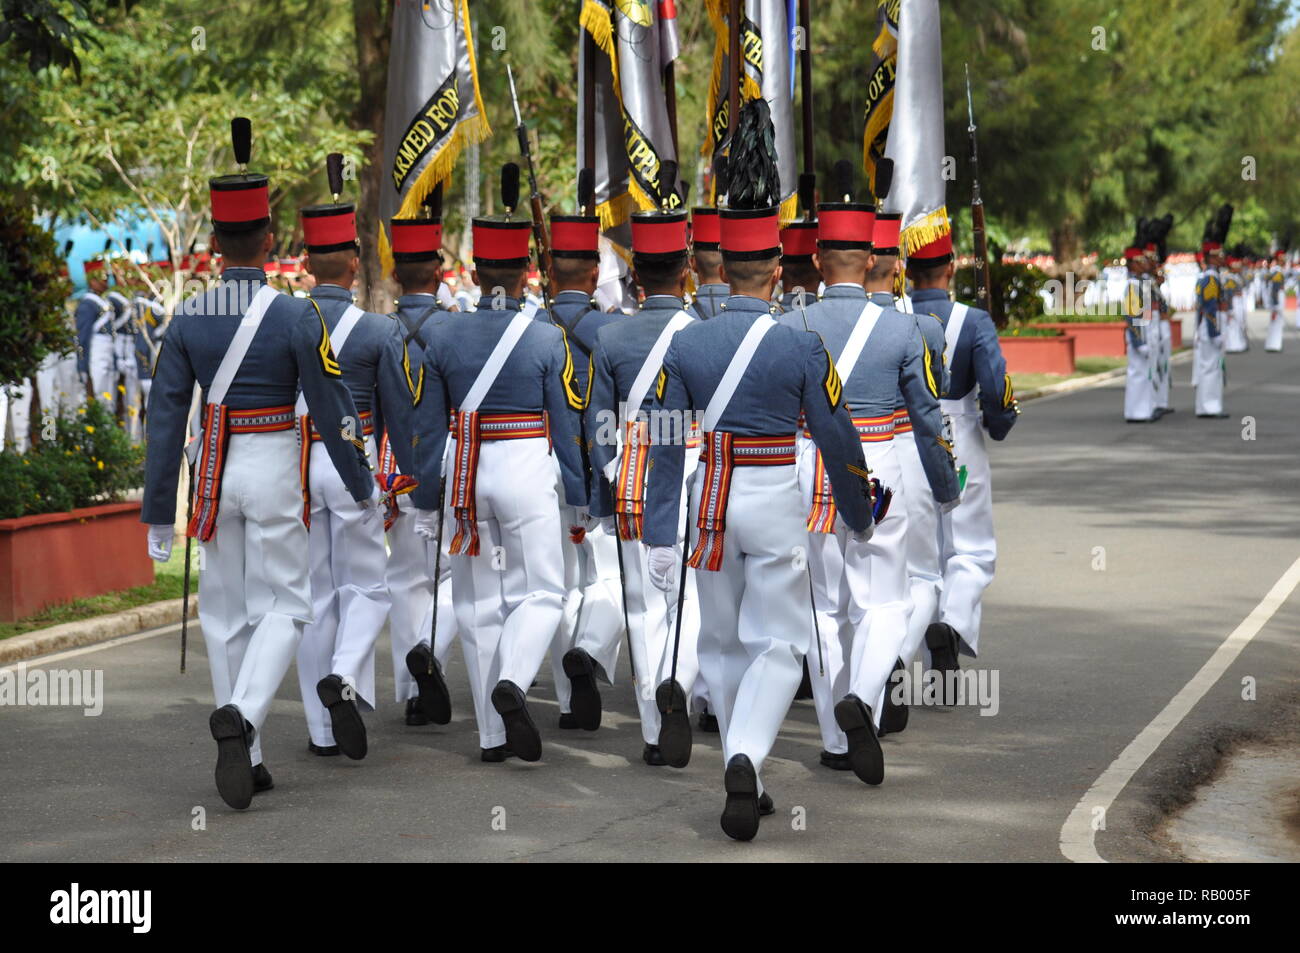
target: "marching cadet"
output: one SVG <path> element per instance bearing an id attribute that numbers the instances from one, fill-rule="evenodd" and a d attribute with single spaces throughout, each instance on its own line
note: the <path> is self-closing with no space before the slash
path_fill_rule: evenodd
<path id="1" fill-rule="evenodd" d="M 1225 251 L 1226 259 L 1226 268 L 1221 269 L 1223 293 L 1228 307 L 1228 312 L 1223 326 L 1224 348 L 1225 353 L 1243 353 L 1249 350 L 1249 341 L 1246 323 L 1246 289 L 1243 271 L 1243 262 L 1244 246 L 1239 244 L 1229 251 Z"/>
<path id="2" fill-rule="evenodd" d="M 931 659 L 931 670 L 944 673 L 957 671 L 959 652 L 974 658 L 978 653 L 982 595 L 994 576 L 996 548 L 992 518 L 991 470 L 983 436 L 1004 440 L 1020 413 L 998 340 L 996 327 L 988 312 L 949 299 L 949 290 L 955 271 L 950 232 L 920 248 L 909 259 L 909 274 L 913 283 L 912 299 L 917 310 L 935 316 L 944 328 L 948 390 L 939 407 L 950 421 L 953 454 L 962 498 L 939 516 L 943 576 L 938 621 L 928 627 L 924 637 Z"/>
<path id="3" fill-rule="evenodd" d="M 691 245 L 690 266 L 696 277 L 698 286 L 687 309 L 689 314 L 699 320 L 706 320 L 717 315 L 721 304 L 730 294 L 728 286 L 721 276 L 722 258 L 720 250 L 720 229 L 718 209 L 710 207 L 693 207 L 691 214 Z"/>
<path id="4" fill-rule="evenodd" d="M 215 778 L 221 798 L 234 809 L 248 808 L 254 794 L 273 786 L 262 760 L 261 729 L 277 688 L 290 664 L 312 609 L 294 409 L 299 382 L 334 465 L 359 513 L 377 521 L 377 489 L 358 441 L 349 438 L 347 427 L 358 416 L 334 355 L 326 323 L 316 306 L 277 293 L 267 285 L 261 265 L 272 245 L 267 176 L 245 171 L 252 142 L 248 120 L 232 120 L 232 138 L 240 173 L 210 180 L 214 249 L 223 255 L 224 270 L 216 287 L 184 301 L 175 313 L 159 355 L 150 400 L 143 512 L 151 559 L 167 561 L 172 544 L 180 461 L 194 385 L 203 388 L 202 434 L 195 446 L 193 514 L 186 531 L 201 542 L 199 613 L 217 705 L 208 722 L 218 749 Z"/>
<path id="5" fill-rule="evenodd" d="M 808 442 L 801 446 L 800 480 L 809 503 L 810 567 L 819 619 L 832 662 L 826 678 L 812 678 L 825 746 L 820 763 L 838 770 L 852 769 L 860 780 L 873 785 L 883 781 L 884 767 L 877 730 L 900 731 L 906 721 L 889 715 L 888 680 L 903 653 L 908 627 L 907 537 L 911 534 L 907 495 L 926 493 L 926 480 L 939 503 L 949 505 L 959 497 L 939 410 L 939 387 L 916 318 L 895 310 L 892 292 L 898 270 L 898 214 L 874 213 L 871 205 L 852 201 L 852 185 L 838 189 L 847 201 L 819 205 L 819 262 L 828 287 L 805 315 L 787 315 L 782 323 L 816 332 L 834 360 L 868 466 L 878 484 L 875 531 L 869 541 L 858 543 L 836 519 L 823 459 Z M 896 447 L 897 400 L 901 392 L 907 417 L 922 437 L 913 447 Z M 899 458 L 902 452 L 916 453 L 923 481 L 909 486 Z"/>
<path id="6" fill-rule="evenodd" d="M 153 290 L 142 285 L 134 291 L 131 301 L 133 316 L 133 359 L 140 396 L 140 411 L 142 416 L 146 410 L 152 382 L 152 369 L 160 347 L 165 323 L 165 311 Z"/>
<path id="7" fill-rule="evenodd" d="M 781 248 L 782 291 L 779 301 L 781 308 L 787 312 L 794 310 L 798 304 L 806 305 L 816 301 L 821 289 L 822 278 L 814 257 L 817 250 L 818 226 L 816 220 L 795 220 L 780 230 Z"/>
<path id="8" fill-rule="evenodd" d="M 1149 289 L 1152 312 L 1151 330 L 1157 352 L 1153 368 L 1155 387 L 1155 411 L 1158 417 L 1175 411 L 1170 405 L 1170 383 L 1172 364 L 1172 311 L 1161 288 L 1164 280 L 1163 265 L 1167 258 L 1167 237 L 1175 221 L 1170 213 L 1149 222 L 1146 250 L 1148 265 L 1144 279 Z"/>
<path id="9" fill-rule="evenodd" d="M 309 734 L 308 751 L 319 756 L 345 755 L 351 759 L 363 759 L 368 749 L 362 712 L 375 710 L 374 648 L 391 606 L 385 575 L 387 559 L 382 522 L 369 510 L 359 512 L 309 413 L 304 396 L 295 410 L 300 418 L 305 520 L 309 528 L 309 555 L 314 621 L 308 624 L 298 649 L 297 666 Z M 327 168 L 333 203 L 301 209 L 307 256 L 303 265 L 316 281 L 308 299 L 325 323 L 334 353 L 358 415 L 345 425 L 349 436 L 364 451 L 373 468 L 376 461 L 375 432 L 382 433 L 384 407 L 398 407 L 413 400 L 402 370 L 403 341 L 397 324 L 386 316 L 365 312 L 354 304 L 351 290 L 360 266 L 354 204 L 339 202 L 343 182 L 341 153 L 328 156 Z M 398 460 L 410 466 L 407 445 L 397 448 Z"/>
<path id="10" fill-rule="evenodd" d="M 1263 290 L 1263 306 L 1269 310 L 1269 322 L 1264 349 L 1266 353 L 1281 353 L 1283 349 L 1283 321 L 1284 287 L 1286 279 L 1284 264 L 1287 249 L 1283 245 L 1274 251 L 1274 263 L 1265 271 Z"/>
<path id="11" fill-rule="evenodd" d="M 584 406 L 564 331 L 521 310 L 529 256 L 530 220 L 513 216 L 518 200 L 518 167 L 514 167 L 513 188 L 502 189 L 506 216 L 473 219 L 474 281 L 483 290 L 475 313 L 452 315 L 432 328 L 423 354 L 424 384 L 415 411 L 416 532 L 429 539 L 441 538 L 440 477 L 446 448 L 447 500 L 454 603 L 474 701 L 483 761 L 498 762 L 513 754 L 528 762 L 541 759 L 541 739 L 525 699 L 562 617 L 564 590 L 558 498 L 550 452 L 559 456 L 566 506 L 586 507 L 585 477 L 576 414 Z"/>
<path id="12" fill-rule="evenodd" d="M 803 658 L 810 648 L 811 603 L 805 569 L 796 555 L 807 531 L 795 464 L 795 433 L 802 410 L 806 426 L 822 451 L 840 516 L 861 542 L 871 534 L 870 490 L 859 437 L 842 399 L 841 384 L 832 361 L 817 336 L 779 325 L 771 297 L 780 278 L 775 156 L 763 151 L 763 128 L 771 123 L 765 100 L 748 101 L 739 117 L 731 151 L 730 206 L 720 212 L 723 276 L 732 291 L 715 317 L 679 330 L 668 346 L 656 387 L 655 411 L 680 417 L 702 408 L 703 468 L 692 487 L 689 521 L 697 527 L 694 552 L 681 566 L 677 546 L 685 439 L 653 443 L 643 531 L 650 581 L 667 593 L 688 565 L 696 570 L 701 612 L 699 663 L 723 736 L 726 800 L 720 824 L 729 837 L 747 841 L 757 834 L 760 815 L 775 811 L 758 777 L 801 680 Z"/>
<path id="13" fill-rule="evenodd" d="M 401 290 L 395 317 L 404 347 L 399 354 L 390 351 L 390 360 L 398 356 L 411 398 L 398 406 L 384 406 L 385 435 L 380 447 L 379 480 L 387 499 L 388 560 L 385 577 L 392 605 L 389 623 L 397 702 L 405 704 L 406 725 L 449 724 L 452 712 L 450 695 L 445 679 L 446 661 L 457 630 L 452 601 L 451 564 L 444 539 L 441 557 L 433 552 L 433 543 L 414 532 L 415 510 L 410 496 L 416 485 L 413 467 L 413 409 L 421 395 L 423 383 L 423 357 L 434 327 L 451 316 L 436 296 L 442 280 L 441 186 L 437 187 L 432 204 L 421 217 L 389 221 L 395 278 Z M 398 453 L 406 455 L 405 469 L 397 463 Z"/>
<path id="14" fill-rule="evenodd" d="M 78 369 L 87 388 L 88 395 L 102 402 L 108 400 L 107 406 L 112 407 L 111 395 L 115 374 L 115 339 L 113 328 L 116 316 L 115 310 L 108 300 L 109 276 L 104 258 L 87 260 L 83 265 L 88 289 L 78 304 L 75 315 L 77 338 L 79 347 Z"/>
<path id="15" fill-rule="evenodd" d="M 1226 237 L 1233 213 L 1232 206 L 1225 204 L 1207 224 L 1203 236 L 1201 254 L 1203 269 L 1196 283 L 1197 307 L 1197 320 L 1195 336 L 1193 374 L 1195 390 L 1195 412 L 1199 418 L 1227 418 L 1223 408 L 1224 362 L 1223 328 L 1229 311 L 1220 273 L 1223 257 L 1222 244 Z"/>
<path id="16" fill-rule="evenodd" d="M 600 700 L 591 669 L 580 657 L 586 652 L 611 662 L 602 673 L 611 680 L 622 629 L 622 609 L 615 538 L 599 523 L 583 520 L 576 507 L 561 507 L 561 539 L 567 595 L 564 616 L 550 649 L 561 729 L 597 730 L 601 718 Z M 564 332 L 573 357 L 576 386 L 585 399 L 590 392 L 590 371 L 599 331 L 624 319 L 622 312 L 603 312 L 594 302 L 600 268 L 598 216 L 581 214 L 563 215 L 551 215 L 551 286 L 555 291 L 549 319 Z M 578 182 L 579 206 L 591 206 L 590 174 L 584 169 Z M 585 458 L 591 451 L 592 435 L 584 433 L 584 421 L 580 413 L 576 422 Z M 563 480 L 557 464 L 556 481 Z"/>
<path id="17" fill-rule="evenodd" d="M 699 611 L 692 579 L 688 580 L 679 639 L 675 639 L 679 591 L 659 592 L 649 582 L 645 548 L 640 542 L 644 525 L 647 484 L 659 478 L 650 475 L 653 391 L 665 353 L 675 334 L 696 321 L 686 312 L 684 297 L 688 271 L 685 211 L 634 212 L 631 224 L 634 277 L 645 295 L 640 308 L 629 320 L 604 328 L 597 336 L 587 420 L 592 467 L 591 515 L 614 523 L 619 543 L 637 702 L 644 745 L 642 757 L 646 765 L 683 767 L 690 760 L 691 738 L 688 703 L 698 670 L 696 649 L 699 627 Z M 578 701 L 594 691 L 593 674 L 612 682 L 618 650 L 617 637 L 600 652 L 579 641 L 565 664 L 582 674 L 574 679 L 575 711 L 586 706 Z M 687 434 L 685 477 L 689 481 L 700 452 Z"/>
<path id="18" fill-rule="evenodd" d="M 1147 218 L 1138 218 L 1134 241 L 1123 251 L 1128 272 L 1123 300 L 1126 329 L 1125 335 L 1127 362 L 1125 383 L 1124 414 L 1127 423 L 1146 423 L 1157 419 L 1156 404 L 1156 389 L 1153 369 L 1159 358 L 1158 330 L 1154 328 L 1149 283 L 1143 280 L 1147 272 L 1148 264 L 1144 248 L 1147 229 Z"/>

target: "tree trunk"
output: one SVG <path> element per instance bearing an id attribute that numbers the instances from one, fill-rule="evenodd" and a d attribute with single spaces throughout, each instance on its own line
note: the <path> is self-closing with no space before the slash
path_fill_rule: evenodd
<path id="1" fill-rule="evenodd" d="M 1076 266 L 1081 259 L 1080 240 L 1076 222 L 1071 218 L 1066 218 L 1056 227 L 1050 230 L 1050 241 L 1058 272 L 1077 271 Z"/>
<path id="2" fill-rule="evenodd" d="M 353 16 L 357 50 L 358 96 L 353 118 L 354 128 L 372 131 L 374 137 L 364 154 L 364 163 L 358 174 L 360 193 L 357 215 L 358 233 L 361 239 L 360 304 L 370 310 L 385 313 L 391 311 L 396 288 L 392 281 L 384 279 L 378 255 L 379 215 L 379 199 L 383 173 L 383 139 L 384 111 L 391 26 L 391 3 L 386 0 L 353 0 Z"/>

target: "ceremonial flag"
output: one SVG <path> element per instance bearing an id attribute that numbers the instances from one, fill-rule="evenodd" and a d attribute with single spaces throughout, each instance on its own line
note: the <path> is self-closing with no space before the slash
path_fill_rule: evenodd
<path id="1" fill-rule="evenodd" d="M 864 122 L 863 165 L 869 183 L 874 181 L 876 164 L 885 154 L 886 142 L 894 109 L 894 96 L 897 68 L 898 29 L 901 0 L 878 0 L 876 14 L 876 34 L 872 47 L 872 61 L 868 73 Z"/>
<path id="2" fill-rule="evenodd" d="M 744 0 L 740 27 L 740 43 L 743 65 L 739 99 L 741 104 L 760 96 L 768 101 L 773 124 L 780 184 L 780 221 L 784 225 L 796 217 L 797 159 L 794 134 L 792 83 L 792 56 L 793 38 L 785 0 Z M 702 151 L 710 157 L 726 138 L 729 122 L 728 107 L 730 67 L 728 51 L 727 0 L 707 0 L 707 11 L 715 31 L 713 69 L 706 106 L 709 132 Z"/>
<path id="3" fill-rule="evenodd" d="M 384 173 L 380 199 L 380 257 L 387 272 L 393 265 L 385 223 L 393 217 L 415 217 L 437 185 L 448 180 L 453 166 L 464 144 L 484 141 L 491 133 L 480 95 L 467 0 L 394 0 L 384 131 Z"/>
<path id="4" fill-rule="evenodd" d="M 648 0 L 585 0 L 580 15 L 581 27 L 591 35 L 597 50 L 595 75 L 596 97 L 596 202 L 602 228 L 608 230 L 626 221 L 633 208 L 647 209 L 660 207 L 659 171 L 664 160 L 676 161 L 662 80 L 664 67 L 677 55 L 676 10 L 671 0 L 659 3 Z M 672 194 L 668 202 L 673 209 L 682 204 L 674 183 L 663 183 L 662 192 Z M 580 165 L 584 144 L 579 145 Z"/>
<path id="5" fill-rule="evenodd" d="M 949 233 L 951 229 L 946 210 L 945 187 L 942 171 L 944 158 L 943 99 L 939 0 L 902 0 L 898 29 L 897 80 L 895 117 L 889 130 L 885 154 L 894 161 L 893 184 L 885 203 L 886 210 L 901 213 L 900 246 L 905 256 Z"/>

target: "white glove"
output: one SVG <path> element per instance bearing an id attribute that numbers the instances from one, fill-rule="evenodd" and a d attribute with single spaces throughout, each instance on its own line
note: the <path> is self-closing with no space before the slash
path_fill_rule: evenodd
<path id="1" fill-rule="evenodd" d="M 149 524 L 148 529 L 148 554 L 151 559 L 157 562 L 167 562 L 170 558 L 175 531 L 173 525 Z"/>
<path id="2" fill-rule="evenodd" d="M 617 525 L 616 518 L 611 516 L 604 518 L 599 521 L 601 527 L 607 535 L 612 537 L 617 535 Z"/>
<path id="3" fill-rule="evenodd" d="M 676 548 L 671 546 L 658 546 L 650 545 L 648 549 L 648 571 L 651 583 L 658 589 L 665 592 L 671 591 L 675 585 L 678 565 Z"/>
<path id="4" fill-rule="evenodd" d="M 855 543 L 864 544 L 870 541 L 874 532 L 875 524 L 871 522 L 864 530 L 850 530 L 850 536 Z"/>
<path id="5" fill-rule="evenodd" d="M 357 502 L 362 512 L 361 521 L 363 525 L 367 526 L 371 525 L 380 518 L 379 502 L 382 495 L 377 484 L 373 486 L 371 495 L 367 500 Z"/>
<path id="6" fill-rule="evenodd" d="M 961 502 L 961 495 L 946 503 L 941 503 L 939 507 L 941 513 L 946 514 L 951 512 L 959 506 Z"/>
<path id="7" fill-rule="evenodd" d="M 440 531 L 441 517 L 441 511 L 435 510 L 416 510 L 414 525 L 414 530 L 416 534 L 426 540 L 432 541 L 437 539 Z"/>
<path id="8" fill-rule="evenodd" d="M 1141 357 L 1145 358 L 1149 357 L 1150 349 L 1148 345 L 1143 344 L 1138 346 L 1137 349 L 1138 352 Z"/>

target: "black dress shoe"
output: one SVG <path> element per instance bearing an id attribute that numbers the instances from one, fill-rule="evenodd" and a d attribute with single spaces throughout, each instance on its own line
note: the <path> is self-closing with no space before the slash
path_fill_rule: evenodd
<path id="1" fill-rule="evenodd" d="M 564 672 L 571 682 L 571 703 L 572 713 L 581 729 L 593 732 L 599 728 L 602 714 L 601 699 L 595 678 L 595 663 L 587 652 L 580 648 L 574 648 L 565 653 L 562 662 Z"/>
<path id="2" fill-rule="evenodd" d="M 758 812 L 760 817 L 775 815 L 775 808 L 773 800 L 765 790 L 759 797 L 758 802 Z"/>
<path id="3" fill-rule="evenodd" d="M 847 771 L 852 769 L 848 753 L 833 753 L 826 750 L 821 750 L 819 757 L 820 764 L 834 770 Z"/>
<path id="4" fill-rule="evenodd" d="M 643 748 L 642 759 L 647 765 L 654 766 L 665 766 L 669 764 L 662 754 L 660 746 L 649 744 L 645 744 Z"/>
<path id="5" fill-rule="evenodd" d="M 252 767 L 253 787 L 253 791 L 254 795 L 271 790 L 274 786 L 271 775 L 264 765 L 260 763 Z"/>
<path id="6" fill-rule="evenodd" d="M 427 714 L 420 705 L 418 699 L 408 699 L 406 703 L 405 716 L 405 724 L 408 726 L 425 726 L 429 724 L 430 720 Z"/>
<path id="7" fill-rule="evenodd" d="M 656 688 L 655 701 L 662 721 L 657 742 L 666 764 L 675 768 L 685 768 L 689 763 L 692 751 L 692 735 L 686 697 L 683 688 L 674 680 L 666 679 Z"/>
<path id="8" fill-rule="evenodd" d="M 340 752 L 338 745 L 320 746 L 309 740 L 307 750 L 312 754 L 322 757 L 327 757 L 338 756 Z"/>
<path id="9" fill-rule="evenodd" d="M 906 702 L 895 702 L 894 695 L 898 686 L 902 684 L 902 680 L 896 680 L 892 675 L 886 687 L 878 737 L 886 734 L 902 732 L 907 726 L 909 715 L 909 710 Z M 893 672 L 905 671 L 905 667 L 901 659 L 896 661 Z"/>
<path id="10" fill-rule="evenodd" d="M 435 661 L 430 672 L 430 648 L 423 643 L 419 643 L 407 653 L 406 664 L 409 672 L 416 681 L 418 692 L 418 702 L 431 722 L 441 725 L 449 724 L 451 718 L 451 704 L 449 691 L 439 665 Z"/>
<path id="11" fill-rule="evenodd" d="M 504 744 L 491 748 L 481 749 L 481 761 L 487 763 L 498 763 L 503 762 L 509 758 L 514 757 L 514 753 L 508 744 Z"/>
<path id="12" fill-rule="evenodd" d="M 883 781 L 884 773 L 883 755 L 880 748 L 871 711 L 856 695 L 848 694 L 835 705 L 834 712 L 837 724 L 847 736 L 850 766 L 858 778 L 867 784 L 878 785 Z"/>
<path id="13" fill-rule="evenodd" d="M 806 657 L 804 658 L 801 681 L 794 697 L 795 702 L 814 698 L 811 683 L 810 672 Z"/>
<path id="14" fill-rule="evenodd" d="M 576 716 L 570 712 L 561 712 L 558 722 L 558 728 L 564 730 L 575 730 L 581 727 L 578 722 Z"/>
<path id="15" fill-rule="evenodd" d="M 507 680 L 500 680 L 491 692 L 491 703 L 504 722 L 508 746 L 522 761 L 535 762 L 541 759 L 542 748 L 540 735 L 527 709 L 525 695 L 515 684 Z"/>
<path id="16" fill-rule="evenodd" d="M 724 778 L 726 801 L 721 818 L 722 829 L 731 838 L 743 841 L 752 840 L 759 830 L 759 798 L 756 773 L 749 758 L 743 754 L 736 754 L 727 762 Z"/>
<path id="17" fill-rule="evenodd" d="M 951 698 L 949 694 L 949 680 L 946 673 L 960 671 L 958 655 L 959 637 L 955 629 L 946 623 L 939 622 L 931 624 L 927 629 L 925 639 L 931 654 L 931 668 L 940 675 L 938 698 L 942 705 L 956 705 L 954 684 Z"/>
<path id="18" fill-rule="evenodd" d="M 215 782 L 221 798 L 232 808 L 242 811 L 250 805 L 254 791 L 253 774 L 249 751 L 250 737 L 246 722 L 238 708 L 233 705 L 226 705 L 216 709 L 211 715 L 209 721 L 211 734 L 219 747 L 215 769 Z"/>
<path id="19" fill-rule="evenodd" d="M 701 731 L 708 733 L 720 733 L 717 717 L 706 710 L 700 713 L 698 721 L 698 726 Z"/>
<path id="20" fill-rule="evenodd" d="M 329 712 L 333 734 L 339 750 L 350 759 L 359 760 L 366 756 L 368 748 L 365 726 L 354 699 L 354 691 L 336 674 L 329 674 L 317 683 L 317 693 L 321 702 Z"/>

